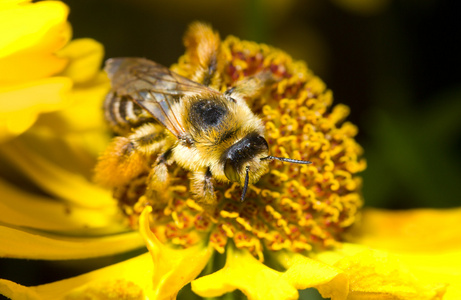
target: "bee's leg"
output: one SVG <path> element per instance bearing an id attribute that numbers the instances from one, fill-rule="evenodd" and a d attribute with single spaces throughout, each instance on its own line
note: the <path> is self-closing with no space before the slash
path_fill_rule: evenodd
<path id="1" fill-rule="evenodd" d="M 131 181 L 146 173 L 153 172 L 151 167 L 153 158 L 164 149 L 168 149 L 168 143 L 166 139 L 166 135 L 165 128 L 158 124 L 152 123 L 147 123 L 135 129 L 128 137 L 120 136 L 114 138 L 100 158 L 95 169 L 95 173 L 94 180 L 101 185 L 110 188 L 117 188 L 122 186 L 129 185 Z M 155 182 L 165 182 L 167 179 L 167 173 L 165 163 L 167 157 L 168 151 L 161 155 L 156 159 L 162 161 L 154 172 L 158 178 Z"/>
<path id="2" fill-rule="evenodd" d="M 155 192 L 159 192 L 163 191 L 167 188 L 169 176 L 168 175 L 168 169 L 167 165 L 171 155 L 173 149 L 170 148 L 158 157 L 154 164 L 153 163 L 152 169 L 149 175 L 149 189 Z M 160 196 L 162 195 L 157 195 Z"/>
<path id="3" fill-rule="evenodd" d="M 241 80 L 237 82 L 224 93 L 227 98 L 234 102 L 238 102 L 243 100 L 241 99 L 245 99 L 245 103 L 252 104 L 253 101 L 258 98 L 259 99 L 263 93 L 268 91 L 267 87 L 281 79 L 277 79 L 271 72 L 266 71 L 262 71 L 250 76 L 248 76 Z"/>
<path id="4" fill-rule="evenodd" d="M 138 151 L 143 153 L 147 156 L 154 154 L 160 153 L 165 146 L 166 142 L 166 135 L 165 128 L 158 124 L 146 123 L 136 129 L 134 133 L 129 136 L 129 138 L 137 150 Z"/>
<path id="5" fill-rule="evenodd" d="M 158 157 L 150 173 L 150 180 L 149 187 L 152 191 L 157 192 L 162 191 L 166 189 L 169 177 L 168 174 L 167 163 L 170 157 L 172 152 L 172 147 Z"/>
<path id="6" fill-rule="evenodd" d="M 206 86 L 218 86 L 220 82 L 220 71 L 224 66 L 222 56 L 220 49 L 220 43 L 221 43 L 219 35 L 212 30 L 212 28 L 202 23 L 194 22 L 189 28 L 184 37 L 184 41 L 190 53 L 191 61 L 195 71 L 191 79 Z"/>
<path id="7" fill-rule="evenodd" d="M 211 171 L 208 169 L 203 172 L 197 172 L 193 174 L 192 181 L 191 185 L 192 191 L 196 196 L 198 202 L 209 205 L 212 205 L 216 203 L 216 195 L 215 195 Z"/>
<path id="8" fill-rule="evenodd" d="M 99 159 L 98 163 L 95 168 L 95 173 L 94 180 L 99 184 L 106 187 L 111 187 L 111 188 L 127 184 L 128 183 L 142 173 L 148 171 L 148 164 L 145 155 L 138 151 L 130 139 L 126 137 L 115 137 L 103 154 Z"/>
<path id="9" fill-rule="evenodd" d="M 147 123 L 136 129 L 136 130 L 129 138 L 135 146 L 138 151 L 144 154 L 149 160 L 149 166 L 152 162 L 152 157 L 158 154 L 157 158 L 150 168 L 148 185 L 150 190 L 157 191 L 165 189 L 166 183 L 168 179 L 167 162 L 171 153 L 171 149 L 159 154 L 166 147 L 168 147 L 166 139 L 166 135 L 164 127 L 163 127 L 158 124 L 151 123 Z"/>
<path id="10" fill-rule="evenodd" d="M 151 169 L 147 181 L 147 188 L 145 194 L 146 198 L 151 201 L 150 205 L 161 204 L 169 201 L 168 194 L 166 191 L 169 184 L 169 177 L 168 170 L 167 166 L 172 152 L 172 148 L 170 148 L 156 158 L 155 162 L 151 165 Z"/>

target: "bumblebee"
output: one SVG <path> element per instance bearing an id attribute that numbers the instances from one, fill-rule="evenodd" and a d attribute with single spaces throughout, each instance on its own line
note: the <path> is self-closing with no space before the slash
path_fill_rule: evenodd
<path id="1" fill-rule="evenodd" d="M 270 156 L 268 143 L 264 137 L 265 129 L 261 119 L 254 114 L 246 103 L 245 98 L 256 96 L 260 90 L 276 80 L 269 73 L 261 72 L 238 83 L 222 93 L 208 86 L 214 79 L 216 67 L 216 51 L 207 50 L 202 58 L 203 63 L 193 80 L 184 77 L 155 62 L 141 58 L 115 58 L 107 60 L 105 69 L 111 81 L 112 88 L 104 101 L 104 115 L 110 126 L 119 136 L 115 138 L 101 158 L 96 168 L 97 181 L 112 187 L 129 182 L 154 156 L 154 163 L 150 166 L 148 188 L 161 194 L 168 184 L 168 166 L 174 163 L 191 172 L 191 189 L 200 203 L 213 204 L 217 201 L 212 182 L 237 182 L 243 187 L 241 198 L 243 202 L 249 184 L 254 184 L 267 172 L 269 162 L 275 159 L 287 162 L 302 164 L 308 164 L 312 162 Z M 208 48 L 214 48 L 213 43 L 209 43 Z"/>

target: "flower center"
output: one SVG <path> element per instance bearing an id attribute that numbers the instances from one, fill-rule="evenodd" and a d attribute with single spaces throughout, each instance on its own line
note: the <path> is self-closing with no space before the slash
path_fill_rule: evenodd
<path id="1" fill-rule="evenodd" d="M 345 229 L 353 223 L 358 210 L 363 203 L 360 193 L 361 179 L 353 175 L 365 169 L 365 161 L 360 159 L 363 150 L 354 140 L 357 130 L 355 126 L 342 120 L 348 115 L 348 107 L 339 104 L 329 112 L 332 101 L 332 94 L 317 77 L 313 76 L 303 64 L 294 62 L 285 54 L 276 50 L 230 37 L 222 43 L 231 58 L 226 66 L 223 86 L 229 86 L 234 82 L 265 68 L 283 79 L 274 84 L 262 97 L 249 106 L 264 122 L 270 155 L 312 161 L 311 165 L 291 164 L 273 160 L 269 165 L 269 170 L 255 185 L 250 185 L 244 202 L 240 201 L 242 187 L 237 184 L 214 183 L 218 204 L 213 207 L 202 207 L 190 192 L 188 172 L 175 165 L 169 167 L 171 179 L 166 202 L 155 199 L 146 190 L 149 168 L 128 185 L 117 188 L 115 195 L 132 224 L 137 224 L 137 217 L 145 205 L 152 205 L 152 230 L 161 242 L 187 247 L 207 238 L 217 251 L 223 253 L 228 242 L 232 240 L 236 247 L 247 249 L 262 261 L 264 249 L 276 251 L 286 248 L 297 253 L 335 246 Z M 176 67 L 181 70 L 181 64 Z"/>

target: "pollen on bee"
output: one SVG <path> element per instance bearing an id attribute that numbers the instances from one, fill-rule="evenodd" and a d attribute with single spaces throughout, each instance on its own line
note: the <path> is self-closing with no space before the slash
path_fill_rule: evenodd
<path id="1" fill-rule="evenodd" d="M 125 184 L 137 176 L 145 170 L 147 164 L 146 159 L 140 152 L 134 150 L 134 146 L 128 138 L 124 137 L 116 137 L 102 155 L 99 159 L 98 163 L 95 168 L 95 173 L 94 180 L 102 186 L 110 187 L 114 187 Z"/>

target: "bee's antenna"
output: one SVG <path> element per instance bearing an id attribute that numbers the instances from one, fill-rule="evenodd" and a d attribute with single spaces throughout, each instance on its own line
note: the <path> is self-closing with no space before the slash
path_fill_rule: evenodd
<path id="1" fill-rule="evenodd" d="M 302 164 L 312 164 L 312 162 L 311 161 L 297 160 L 288 158 L 276 157 L 272 156 L 268 156 L 260 159 L 262 160 L 260 161 L 267 160 L 276 160 L 293 163 Z"/>
<path id="2" fill-rule="evenodd" d="M 246 173 L 244 185 L 241 197 L 241 202 L 243 202 L 248 188 L 249 176 L 249 166 L 247 166 L 246 169 Z"/>

